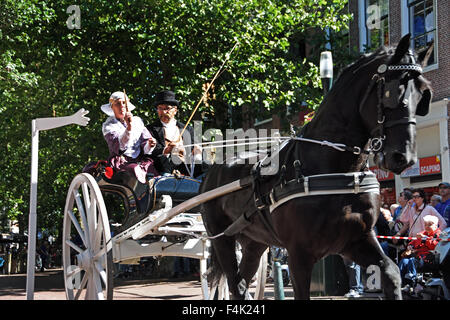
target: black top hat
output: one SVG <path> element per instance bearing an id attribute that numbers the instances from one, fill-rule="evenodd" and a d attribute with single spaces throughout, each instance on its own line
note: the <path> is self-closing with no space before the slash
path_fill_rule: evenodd
<path id="1" fill-rule="evenodd" d="M 178 102 L 175 98 L 175 93 L 171 91 L 167 90 L 166 90 L 156 93 L 155 98 L 154 106 L 157 106 L 161 104 L 174 105 L 179 106 L 179 100 Z"/>

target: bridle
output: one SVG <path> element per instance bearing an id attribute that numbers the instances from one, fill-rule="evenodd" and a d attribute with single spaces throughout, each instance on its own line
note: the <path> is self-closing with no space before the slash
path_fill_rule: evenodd
<path id="1" fill-rule="evenodd" d="M 399 86 L 399 78 L 389 77 L 391 73 L 400 71 L 417 73 L 418 74 L 409 80 L 416 78 L 423 73 L 421 65 L 415 63 L 412 53 L 411 54 L 414 63 L 405 64 L 391 65 L 382 64 L 378 67 L 377 72 L 373 76 L 365 93 L 359 107 L 360 113 L 368 98 L 368 97 L 376 85 L 377 91 L 377 125 L 370 131 L 370 150 L 374 153 L 382 152 L 384 141 L 386 138 L 385 129 L 400 125 L 407 125 L 411 124 L 416 125 L 416 121 L 415 117 L 405 117 L 395 120 L 386 121 L 385 112 L 386 109 L 395 109 L 399 107 L 396 94 Z M 400 104 L 408 106 L 409 90 L 409 84 L 408 84 Z"/>

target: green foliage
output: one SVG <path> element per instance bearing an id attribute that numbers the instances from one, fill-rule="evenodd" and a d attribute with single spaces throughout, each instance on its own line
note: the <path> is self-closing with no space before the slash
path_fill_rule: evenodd
<path id="1" fill-rule="evenodd" d="M 137 108 L 135 113 L 149 123 L 157 117 L 152 104 L 154 94 L 161 89 L 173 89 L 181 102 L 180 118 L 186 120 L 202 95 L 202 84 L 213 77 L 233 46 L 239 43 L 215 85 L 216 100 L 208 108 L 202 103 L 198 114 L 204 112 L 214 115 L 212 126 L 222 128 L 228 124 L 224 120 L 229 106 L 238 114 L 244 104 L 255 115 L 275 113 L 285 114 L 287 105 L 298 111 L 302 103 L 313 109 L 317 107 L 321 99 L 320 81 L 318 73 L 318 52 L 324 49 L 323 29 L 328 28 L 336 33 L 347 27 L 350 16 L 342 13 L 346 0 L 89 0 L 77 1 L 81 11 L 81 29 L 68 29 L 66 22 L 70 15 L 66 10 L 75 3 L 71 0 L 3 0 L 0 5 L 0 100 L 1 124 L 0 145 L 2 149 L 0 184 L 0 213 L 19 220 L 22 232 L 26 227 L 28 213 L 31 149 L 31 120 L 36 118 L 69 115 L 81 108 L 89 110 L 90 123 L 87 127 L 69 126 L 40 133 L 39 150 L 38 219 L 40 228 L 59 230 L 68 186 L 73 178 L 88 161 L 107 158 L 107 146 L 101 134 L 101 125 L 107 116 L 100 111 L 100 106 L 108 101 L 111 92 L 125 89 Z M 299 40 L 310 43 L 313 59 L 306 58 L 295 51 Z"/>

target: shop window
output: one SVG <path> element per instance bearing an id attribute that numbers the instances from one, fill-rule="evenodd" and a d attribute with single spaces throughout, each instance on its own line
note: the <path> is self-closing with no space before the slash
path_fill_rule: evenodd
<path id="1" fill-rule="evenodd" d="M 389 0 L 364 0 L 365 26 L 366 36 L 365 51 L 372 51 L 383 45 L 388 46 L 389 44 Z"/>
<path id="2" fill-rule="evenodd" d="M 427 48 L 436 38 L 436 33 L 435 0 L 408 0 L 409 24 L 409 29 L 412 36 L 412 41 L 413 47 L 416 52 L 419 52 Z M 428 61 L 428 65 L 432 65 L 437 62 L 436 53 L 436 42 L 434 49 Z"/>

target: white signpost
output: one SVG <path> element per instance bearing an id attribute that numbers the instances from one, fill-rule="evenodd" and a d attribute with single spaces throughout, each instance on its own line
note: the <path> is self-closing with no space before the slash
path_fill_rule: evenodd
<path id="1" fill-rule="evenodd" d="M 30 204 L 28 240 L 27 273 L 27 281 L 26 286 L 27 300 L 33 300 L 34 296 L 34 283 L 35 273 L 36 251 L 36 240 L 37 218 L 36 207 L 37 209 L 37 192 L 38 170 L 38 153 L 39 131 L 49 130 L 71 124 L 75 124 L 83 126 L 87 125 L 90 119 L 84 115 L 90 112 L 82 108 L 72 115 L 64 117 L 40 118 L 32 120 L 32 147 L 31 170 Z"/>

